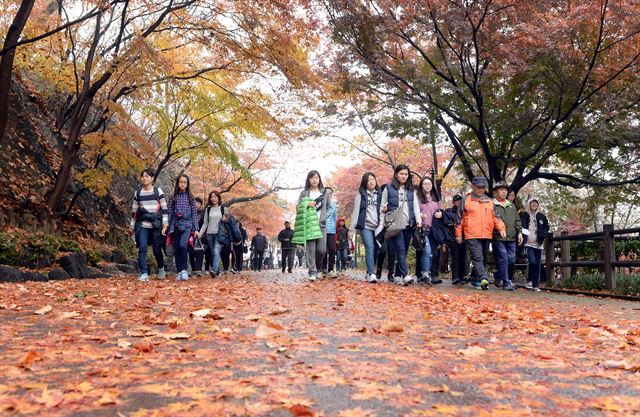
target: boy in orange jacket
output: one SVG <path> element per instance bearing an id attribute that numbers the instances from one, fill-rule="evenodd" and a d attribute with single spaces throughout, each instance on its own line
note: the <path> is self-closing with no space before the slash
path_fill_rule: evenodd
<path id="1" fill-rule="evenodd" d="M 477 289 L 481 289 L 481 281 L 488 278 L 486 266 L 488 247 L 493 237 L 494 229 L 498 231 L 501 237 L 506 237 L 506 229 L 502 220 L 496 217 L 493 201 L 485 193 L 487 186 L 487 181 L 484 177 L 476 176 L 471 183 L 472 192 L 465 196 L 458 210 L 458 217 L 461 221 L 456 227 L 456 242 L 462 243 L 463 237 L 470 252 L 473 266 L 471 285 Z"/>

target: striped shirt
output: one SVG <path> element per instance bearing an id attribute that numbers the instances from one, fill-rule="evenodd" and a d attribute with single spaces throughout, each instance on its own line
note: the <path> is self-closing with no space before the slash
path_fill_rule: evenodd
<path id="1" fill-rule="evenodd" d="M 167 203 L 163 191 L 159 188 L 157 188 L 158 192 L 158 198 L 160 202 L 160 208 L 158 208 L 158 201 L 155 197 L 153 187 L 151 190 L 147 191 L 143 189 L 140 190 L 140 196 L 138 201 L 137 196 L 138 192 L 134 193 L 132 212 L 132 218 L 130 224 L 132 230 L 135 226 L 135 218 L 139 208 L 150 213 L 157 213 L 159 209 L 162 214 L 162 221 L 163 225 L 168 225 L 168 214 Z M 145 228 L 152 228 L 151 222 L 147 221 L 143 221 L 141 226 Z"/>

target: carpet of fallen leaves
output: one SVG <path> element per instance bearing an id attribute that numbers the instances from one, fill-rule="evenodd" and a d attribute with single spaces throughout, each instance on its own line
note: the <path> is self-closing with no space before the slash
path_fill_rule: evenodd
<path id="1" fill-rule="evenodd" d="M 219 279 L 197 278 L 186 282 L 164 281 L 137 282 L 133 277 L 0 285 L 0 415 L 95 416 L 404 416 L 565 416 L 640 415 L 640 304 L 526 292 L 476 291 L 444 285 L 436 288 L 404 287 L 387 284 L 368 284 L 352 278 L 304 282 L 301 269 L 292 277 L 270 272 L 223 277 Z"/>

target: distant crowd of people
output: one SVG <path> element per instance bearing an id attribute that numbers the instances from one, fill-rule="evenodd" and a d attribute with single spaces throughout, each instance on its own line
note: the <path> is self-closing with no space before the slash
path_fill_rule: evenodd
<path id="1" fill-rule="evenodd" d="M 493 199 L 487 195 L 487 180 L 483 177 L 473 177 L 468 194 L 453 196 L 451 206 L 445 209 L 439 193 L 431 178 L 425 177 L 415 182 L 409 166 L 397 165 L 391 181 L 380 186 L 374 174 L 369 171 L 362 176 L 350 219 L 339 217 L 333 190 L 325 186 L 318 171 L 310 171 L 298 200 L 294 228 L 288 220 L 277 237 L 279 245 L 272 243 L 259 227 L 247 246 L 247 231 L 225 206 L 219 192 L 212 190 L 205 203 L 191 193 L 188 175 L 181 174 L 176 180 L 174 191 L 168 201 L 160 188 L 154 186 L 154 174 L 150 169 L 141 173 L 141 185 L 134 194 L 131 230 L 139 250 L 140 281 L 148 281 L 147 248 L 151 245 L 158 269 L 157 278 L 165 279 L 164 247 L 173 246 L 177 280 L 188 280 L 190 272 L 199 276 L 204 271 L 214 278 L 224 272 L 237 273 L 246 266 L 255 271 L 279 267 L 283 273 L 305 265 L 308 269 L 308 280 L 315 281 L 322 275 L 336 277 L 354 264 L 355 234 L 359 234 L 365 250 L 366 280 L 372 284 L 381 280 L 383 267 L 388 266 L 387 281 L 403 285 L 417 284 L 430 285 L 440 283 L 438 258 L 442 248 L 447 248 L 453 285 L 468 283 L 475 288 L 487 288 L 489 275 L 487 268 L 488 253 L 490 244 L 495 259 L 494 282 L 504 290 L 512 291 L 518 249 L 526 254 L 528 265 L 527 288 L 539 291 L 542 250 L 549 228 L 548 219 L 540 212 L 538 199 L 531 199 L 525 207 L 515 207 L 516 196 L 503 181 L 493 185 Z M 409 273 L 407 255 L 410 245 L 416 250 L 416 275 Z"/>

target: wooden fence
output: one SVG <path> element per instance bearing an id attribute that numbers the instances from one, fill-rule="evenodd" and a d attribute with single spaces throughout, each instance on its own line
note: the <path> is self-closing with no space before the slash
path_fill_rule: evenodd
<path id="1" fill-rule="evenodd" d="M 558 236 L 550 233 L 545 243 L 545 258 L 547 285 L 553 286 L 556 268 L 561 268 L 560 275 L 564 281 L 571 276 L 571 269 L 577 267 L 601 269 L 604 274 L 605 286 L 606 290 L 615 290 L 616 284 L 615 267 L 640 267 L 640 260 L 634 261 L 617 261 L 615 254 L 615 246 L 616 236 L 621 236 L 620 240 L 626 240 L 633 237 L 628 235 L 640 234 L 640 228 L 614 230 L 613 225 L 605 224 L 602 232 L 571 235 L 564 231 Z M 602 259 L 574 261 L 571 260 L 570 241 L 603 241 Z M 560 244 L 559 263 L 556 259 L 556 243 Z"/>

